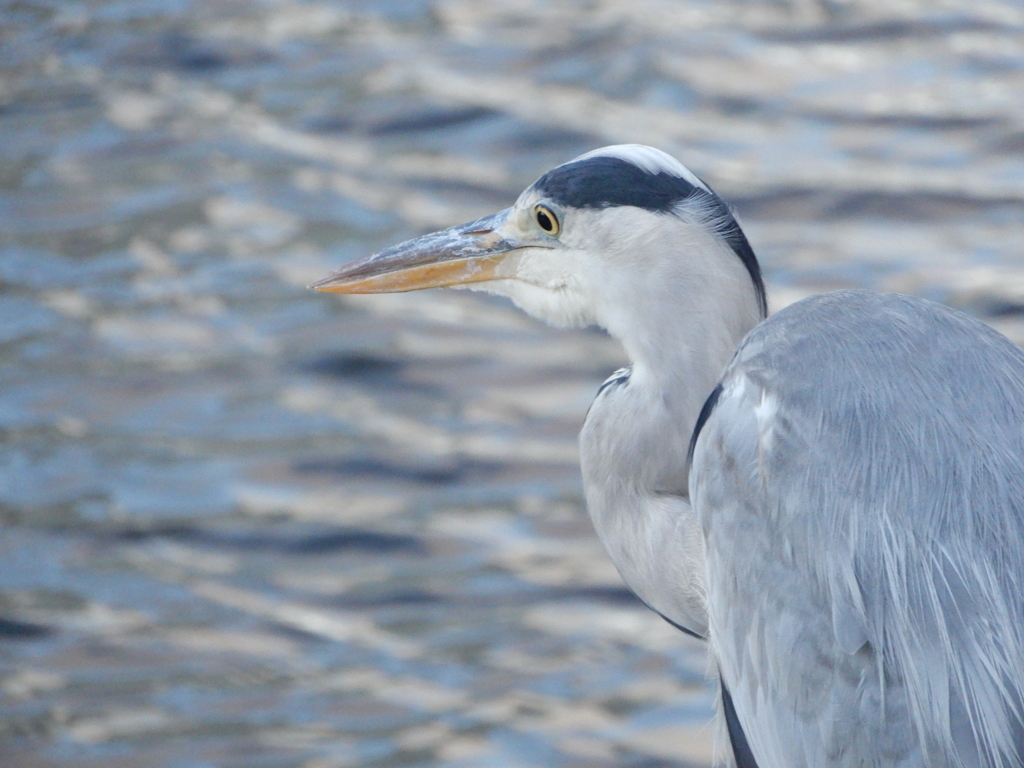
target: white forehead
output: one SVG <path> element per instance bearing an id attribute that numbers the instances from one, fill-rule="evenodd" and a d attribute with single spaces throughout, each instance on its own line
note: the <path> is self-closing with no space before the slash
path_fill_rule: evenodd
<path id="1" fill-rule="evenodd" d="M 655 175 L 662 172 L 685 179 L 689 183 L 706 191 L 711 191 L 702 181 L 680 162 L 670 155 L 653 147 L 637 144 L 622 144 L 609 146 L 590 151 L 576 158 L 570 162 L 599 157 L 614 157 L 630 163 L 647 172 Z"/>

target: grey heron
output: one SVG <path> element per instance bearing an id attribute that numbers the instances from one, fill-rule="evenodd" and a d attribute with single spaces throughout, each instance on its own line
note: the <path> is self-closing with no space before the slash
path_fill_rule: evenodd
<path id="1" fill-rule="evenodd" d="M 802 300 L 769 317 L 758 262 L 730 210 L 702 181 L 669 155 L 649 147 L 626 145 L 595 150 L 543 174 L 510 208 L 473 222 L 406 242 L 340 269 L 312 286 L 325 292 L 372 293 L 458 285 L 505 295 L 526 312 L 558 326 L 599 325 L 621 341 L 632 363 L 603 383 L 581 429 L 581 463 L 587 506 L 599 536 L 627 585 L 650 607 L 681 629 L 706 638 L 721 681 L 722 707 L 736 763 L 744 768 L 939 767 L 1007 768 L 1024 765 L 1024 352 L 981 322 L 939 304 L 896 294 L 842 291 Z"/>

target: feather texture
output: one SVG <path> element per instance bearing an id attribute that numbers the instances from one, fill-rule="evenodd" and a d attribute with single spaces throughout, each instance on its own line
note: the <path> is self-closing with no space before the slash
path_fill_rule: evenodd
<path id="1" fill-rule="evenodd" d="M 696 445 L 690 492 L 705 537 L 710 643 L 761 768 L 836 766 L 905 766 L 1005 768 L 1024 765 L 1024 354 L 994 330 L 952 309 L 909 297 L 858 292 L 839 292 L 798 302 L 760 325 L 747 337 L 722 379 L 723 392 Z"/>

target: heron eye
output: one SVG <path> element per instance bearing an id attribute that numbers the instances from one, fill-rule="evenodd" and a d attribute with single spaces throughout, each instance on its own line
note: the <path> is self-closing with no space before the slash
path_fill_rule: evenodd
<path id="1" fill-rule="evenodd" d="M 535 218 L 540 228 L 550 235 L 558 235 L 560 228 L 558 219 L 554 213 L 546 207 L 538 204 L 534 209 Z"/>

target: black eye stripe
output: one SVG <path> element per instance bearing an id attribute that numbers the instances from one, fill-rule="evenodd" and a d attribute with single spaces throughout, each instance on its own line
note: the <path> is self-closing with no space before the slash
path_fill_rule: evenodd
<path id="1" fill-rule="evenodd" d="M 666 171 L 652 173 L 629 162 L 616 157 L 599 156 L 562 165 L 544 174 L 533 186 L 553 201 L 572 208 L 604 208 L 622 206 L 634 206 L 661 213 L 669 212 L 684 199 L 704 191 L 683 178 Z"/>

